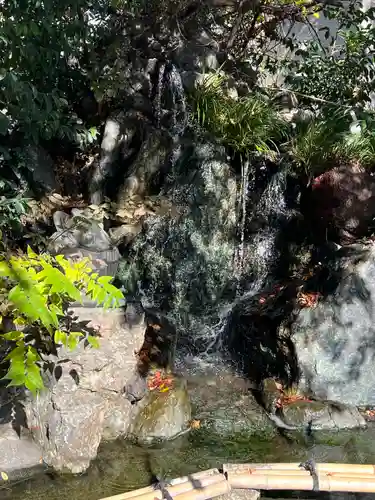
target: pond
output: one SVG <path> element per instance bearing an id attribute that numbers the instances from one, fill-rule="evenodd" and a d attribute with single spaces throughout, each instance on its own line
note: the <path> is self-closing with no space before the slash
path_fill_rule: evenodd
<path id="1" fill-rule="evenodd" d="M 370 423 L 367 429 L 329 433 L 317 432 L 310 436 L 299 433 L 258 433 L 242 431 L 234 433 L 229 430 L 230 426 L 228 416 L 232 413 L 237 428 L 244 428 L 240 413 L 233 413 L 234 402 L 241 399 L 240 383 L 234 379 L 229 381 L 229 374 L 216 377 L 216 386 L 211 382 L 215 379 L 195 378 L 188 381 L 193 404 L 193 417 L 202 420 L 201 427 L 191 431 L 191 433 L 164 445 L 143 448 L 121 440 L 101 445 L 98 455 L 87 472 L 78 476 L 61 476 L 47 470 L 30 478 L 21 478 L 11 485 L 4 483 L 0 486 L 0 500 L 97 500 L 149 485 L 153 474 L 168 480 L 228 463 L 271 462 L 298 462 L 312 458 L 319 462 L 364 463 L 375 463 L 375 425 Z M 214 425 L 205 425 L 204 421 L 210 413 L 212 421 L 212 409 L 216 403 Z M 340 494 L 332 498 L 359 498 Z M 309 498 L 309 494 L 301 493 L 297 498 Z M 361 494 L 360 498 L 374 498 L 375 495 L 365 497 Z M 279 498 L 293 498 L 289 495 L 280 497 L 279 493 Z M 264 496 L 277 498 L 269 493 Z M 319 499 L 329 497 L 320 495 Z M 312 498 L 319 497 L 315 493 Z"/>

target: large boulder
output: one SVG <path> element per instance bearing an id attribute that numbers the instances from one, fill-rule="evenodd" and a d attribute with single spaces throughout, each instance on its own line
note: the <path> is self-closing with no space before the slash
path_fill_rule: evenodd
<path id="1" fill-rule="evenodd" d="M 342 244 L 351 243 L 367 234 L 375 216 L 375 181 L 368 171 L 358 165 L 352 164 L 333 168 L 314 179 L 310 190 L 305 200 L 305 216 L 312 221 L 314 232 L 319 231 L 318 235 L 324 242 L 327 238 Z"/>
<path id="2" fill-rule="evenodd" d="M 225 437 L 238 435 L 253 436 L 263 435 L 271 438 L 276 432 L 275 427 L 249 390 L 249 382 L 233 373 L 227 368 L 223 366 L 217 366 L 217 372 L 197 372 L 187 376 L 189 392 L 191 398 L 194 419 L 198 421 L 202 432 Z"/>
<path id="3" fill-rule="evenodd" d="M 375 377 L 374 364 L 375 348 L 374 325 L 375 297 L 375 244 L 353 245 L 341 248 L 321 271 L 321 276 L 310 284 L 310 290 L 322 293 L 316 307 L 304 307 L 291 327 L 292 338 L 294 342 L 296 356 L 301 372 L 300 388 L 307 392 L 312 393 L 322 399 L 328 399 L 355 405 L 375 405 Z"/>
<path id="4" fill-rule="evenodd" d="M 182 140 L 176 153 L 176 161 L 171 165 L 169 173 L 165 180 L 163 191 L 174 207 L 168 213 L 149 216 L 144 222 L 142 233 L 132 242 L 126 272 L 118 275 L 129 292 L 138 293 L 138 287 L 141 283 L 144 304 L 166 311 L 181 334 L 179 338 L 182 342 L 191 338 L 207 339 L 213 331 L 211 327 L 219 322 L 221 313 L 218 306 L 226 291 L 236 281 L 233 272 L 233 257 L 236 246 L 235 236 L 237 217 L 237 200 L 236 181 L 224 149 L 220 145 L 200 142 L 195 137 L 187 137 Z"/>
<path id="5" fill-rule="evenodd" d="M 287 425 L 296 426 L 312 430 L 334 430 L 358 428 L 365 427 L 366 423 L 363 417 L 360 413 L 357 408 L 336 403 L 320 401 L 296 401 L 283 407 L 283 420 Z"/>
<path id="6" fill-rule="evenodd" d="M 144 327 L 142 323 L 130 327 L 125 324 L 125 315 L 121 309 L 104 311 L 100 308 L 81 307 L 72 311 L 81 322 L 87 322 L 90 327 L 100 328 L 99 349 L 87 348 L 82 341 L 73 353 L 62 348 L 57 359 L 51 359 L 53 370 L 48 385 L 48 389 L 37 397 L 26 402 L 25 407 L 28 428 L 32 430 L 34 441 L 39 445 L 44 462 L 58 470 L 79 473 L 87 469 L 92 459 L 96 457 L 98 447 L 102 439 L 111 439 L 126 434 L 132 418 L 132 405 L 123 395 L 123 388 L 133 375 L 137 361 L 135 353 L 142 346 L 144 339 Z"/>

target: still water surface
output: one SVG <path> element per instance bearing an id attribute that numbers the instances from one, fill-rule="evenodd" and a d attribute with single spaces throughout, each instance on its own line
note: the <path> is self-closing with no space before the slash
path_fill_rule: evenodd
<path id="1" fill-rule="evenodd" d="M 47 472 L 7 487 L 0 485 L 0 500 L 97 500 L 150 484 L 150 465 L 153 472 L 167 478 L 173 478 L 213 467 L 218 467 L 227 462 L 286 462 L 303 461 L 312 457 L 319 462 L 375 463 L 375 427 L 371 425 L 367 430 L 337 433 L 329 436 L 317 435 L 312 440 L 302 436 L 277 436 L 273 438 L 259 438 L 238 435 L 234 438 L 219 436 L 203 429 L 196 431 L 163 447 L 145 449 L 120 441 L 104 444 L 88 472 L 76 477 L 67 477 L 56 476 Z M 283 494 L 281 498 L 333 498 L 337 499 L 368 498 L 375 499 L 375 495 L 312 495 L 304 493 Z M 268 494 L 263 495 L 269 498 L 276 498 L 275 494 Z"/>

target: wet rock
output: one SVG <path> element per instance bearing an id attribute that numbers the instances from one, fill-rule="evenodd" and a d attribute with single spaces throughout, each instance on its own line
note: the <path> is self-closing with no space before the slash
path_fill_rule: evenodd
<path id="1" fill-rule="evenodd" d="M 191 408 L 189 396 L 186 389 L 186 385 L 183 380 L 174 379 L 175 386 L 166 392 L 160 392 L 157 390 L 150 392 L 142 401 L 141 407 L 134 418 L 134 422 L 129 431 L 129 435 L 134 438 L 140 443 L 146 443 L 158 440 L 170 440 L 180 435 L 189 429 L 188 425 L 191 418 Z"/>
<path id="2" fill-rule="evenodd" d="M 260 387 L 260 398 L 262 405 L 266 411 L 270 413 L 274 413 L 281 395 L 280 389 L 274 379 L 270 378 L 266 378 L 262 383 Z"/>
<path id="3" fill-rule="evenodd" d="M 311 221 L 314 232 L 319 231 L 319 235 L 324 241 L 328 238 L 341 244 L 351 243 L 367 234 L 372 226 L 375 215 L 375 181 L 368 171 L 357 165 L 350 164 L 338 167 L 326 172 L 314 179 L 311 190 L 306 196 L 305 203 L 305 216 Z"/>
<path id="4" fill-rule="evenodd" d="M 212 333 L 211 325 L 218 324 L 220 313 L 217 303 L 225 292 L 230 282 L 234 280 L 233 271 L 233 257 L 235 246 L 233 235 L 236 230 L 236 181 L 233 175 L 224 149 L 220 146 L 186 138 L 181 142 L 176 161 L 171 167 L 163 188 L 165 195 L 178 210 L 179 217 L 167 213 L 151 215 L 144 222 L 144 231 L 133 241 L 129 251 L 129 268 L 126 274 L 118 276 L 127 290 L 135 291 L 133 277 L 140 276 L 144 285 L 145 294 L 143 301 L 145 305 L 173 312 L 170 318 L 176 325 L 180 332 L 179 340 L 184 341 L 194 338 L 197 345 Z M 211 316 L 207 325 L 208 310 Z"/>
<path id="5" fill-rule="evenodd" d="M 294 343 L 296 355 L 301 372 L 300 389 L 307 393 L 311 393 L 321 400 L 331 400 L 346 404 L 369 406 L 375 405 L 375 373 L 373 367 L 375 352 L 373 324 L 374 324 L 373 312 L 375 308 L 375 245 L 353 245 L 341 248 L 323 268 L 321 272 L 309 286 L 323 293 L 315 308 L 302 308 L 291 327 L 292 339 Z"/>
<path id="6" fill-rule="evenodd" d="M 53 373 L 48 383 L 48 390 L 25 404 L 28 427 L 33 430 L 34 441 L 41 447 L 43 460 L 49 465 L 58 470 L 80 473 L 87 469 L 91 461 L 96 455 L 98 447 L 102 439 L 111 439 L 126 434 L 132 418 L 130 402 L 123 397 L 123 387 L 132 376 L 136 367 L 135 351 L 141 347 L 144 339 L 144 325 L 129 327 L 124 323 L 124 314 L 122 310 L 112 310 L 104 311 L 100 308 L 81 307 L 73 309 L 80 321 L 86 321 L 90 326 L 100 328 L 99 349 L 85 348 L 83 341 L 73 353 L 62 348 L 57 359 L 53 359 L 54 365 Z"/>
<path id="7" fill-rule="evenodd" d="M 246 297 L 239 301 L 232 310 L 227 325 L 227 334 L 224 341 L 231 355 L 231 359 L 235 364 L 245 375 L 258 384 L 270 378 L 270 383 L 274 379 L 279 381 L 286 386 L 298 380 L 299 370 L 298 364 L 295 354 L 294 346 L 288 335 L 284 334 L 284 318 L 293 312 L 293 300 L 296 292 L 293 285 L 285 287 L 277 286 L 264 288 L 262 293 Z M 271 391 L 270 395 L 272 400 L 273 395 Z"/>
<path id="8" fill-rule="evenodd" d="M 312 430 L 332 430 L 349 429 L 365 427 L 366 423 L 364 419 L 356 408 L 345 405 L 341 405 L 337 403 L 314 401 L 296 401 L 284 406 L 282 412 L 284 421 L 287 425 L 298 426 Z"/>
<path id="9" fill-rule="evenodd" d="M 193 376 L 189 381 L 189 391 L 192 401 L 194 419 L 200 420 L 200 426 L 221 435 L 232 435 L 237 434 L 256 435 L 261 434 L 272 436 L 275 432 L 274 427 L 263 410 L 256 401 L 249 390 L 249 384 L 239 377 L 228 372 L 214 377 L 210 376 L 199 377 Z"/>

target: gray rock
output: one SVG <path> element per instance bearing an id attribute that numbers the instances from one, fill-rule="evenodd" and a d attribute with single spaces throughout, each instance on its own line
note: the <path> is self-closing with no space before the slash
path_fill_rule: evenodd
<path id="1" fill-rule="evenodd" d="M 187 392 L 186 387 L 182 380 L 175 379 L 175 386 L 166 392 L 150 391 L 146 397 L 141 402 L 129 431 L 129 435 L 136 439 L 140 443 L 147 443 L 158 440 L 170 440 L 180 435 L 189 429 L 188 424 L 191 418 L 191 409 L 189 396 Z"/>
<path id="2" fill-rule="evenodd" d="M 216 70 L 220 67 L 217 57 L 217 55 L 219 48 L 218 44 L 207 32 L 203 31 L 197 34 L 194 34 L 194 38 L 180 45 L 172 54 L 173 60 L 178 67 L 186 71 L 197 70 L 201 72 L 207 72 L 207 70 Z"/>
<path id="3" fill-rule="evenodd" d="M 124 324 L 124 314 L 122 310 L 112 310 L 104 311 L 99 308 L 86 308 L 74 308 L 80 320 L 90 322 L 90 326 L 100 328 L 99 349 L 85 348 L 82 341 L 73 353 L 62 348 L 57 361 L 61 364 L 56 364 L 47 390 L 25 404 L 28 427 L 33 429 L 34 440 L 41 447 L 43 460 L 54 469 L 76 473 L 85 471 L 96 454 L 99 445 L 102 439 L 112 439 L 125 434 L 131 421 L 131 404 L 122 395 L 123 388 L 134 372 L 136 364 L 135 352 L 142 346 L 144 338 L 144 325 L 140 325 L 129 328 Z"/>
<path id="4" fill-rule="evenodd" d="M 65 213 L 60 211 L 54 212 L 53 219 L 57 230 L 51 237 L 48 244 L 48 249 L 52 255 L 62 254 L 72 261 L 78 261 L 85 257 L 90 257 L 92 262 L 93 268 L 100 275 L 115 276 L 118 268 L 120 258 L 120 254 L 118 250 L 114 245 L 109 236 L 98 222 L 93 220 L 82 211 L 73 208 L 71 217 Z"/>
<path id="5" fill-rule="evenodd" d="M 234 489 L 228 494 L 217 497 L 218 500 L 256 500 L 260 499 L 260 491 L 249 489 Z"/>
<path id="6" fill-rule="evenodd" d="M 21 474 L 21 471 L 27 469 L 32 469 L 40 467 L 42 462 L 42 453 L 38 446 L 32 441 L 31 436 L 26 433 L 25 431 L 19 436 L 10 423 L 0 425 L 0 447 L 1 451 L 0 458 L 0 472 L 5 472 L 11 480 L 17 479 Z"/>
<path id="7" fill-rule="evenodd" d="M 115 228 L 111 228 L 109 231 L 112 241 L 118 244 L 122 242 L 126 244 L 130 243 L 142 230 L 142 226 L 139 222 L 134 224 L 124 224 Z"/>
<path id="8" fill-rule="evenodd" d="M 105 182 L 116 173 L 116 167 L 120 159 L 125 160 L 132 152 L 130 145 L 134 137 L 138 130 L 140 119 L 140 114 L 131 112 L 127 113 L 120 112 L 109 117 L 106 122 L 101 145 L 100 160 L 96 163 L 90 183 L 90 200 L 92 204 L 99 205 L 102 203 L 105 192 Z M 135 101 L 138 102 L 140 98 L 134 97 Z"/>
<path id="9" fill-rule="evenodd" d="M 218 324 L 221 309 L 216 305 L 233 279 L 233 258 L 235 247 L 233 235 L 236 230 L 236 181 L 233 175 L 224 150 L 221 146 L 208 143 L 203 144 L 194 139 L 187 138 L 181 142 L 180 155 L 169 171 L 163 190 L 165 195 L 178 210 L 179 218 L 166 214 L 149 216 L 144 222 L 142 231 L 132 243 L 130 251 L 130 265 L 126 272 L 118 275 L 127 290 L 135 290 L 133 277 L 144 276 L 143 270 L 147 269 L 147 284 L 141 288 L 146 292 L 143 300 L 144 305 L 159 308 L 159 304 L 166 304 L 174 311 L 170 318 L 181 332 L 180 339 L 184 338 L 184 329 L 189 339 L 195 338 L 196 342 L 207 340 L 212 333 L 211 325 L 207 324 L 207 311 L 212 312 L 212 324 Z"/>
<path id="10" fill-rule="evenodd" d="M 144 195 L 150 183 L 165 165 L 168 157 L 169 149 L 169 141 L 161 132 L 155 131 L 146 139 L 141 148 L 136 159 L 132 165 L 125 180 L 124 185 L 120 189 L 118 195 L 118 204 L 120 208 L 126 204 L 126 200 L 135 195 Z"/>
<path id="11" fill-rule="evenodd" d="M 375 405 L 375 373 L 374 368 L 375 346 L 374 340 L 375 280 L 375 248 L 373 244 L 368 246 L 356 245 L 341 248 L 327 265 L 329 274 L 324 276 L 322 285 L 330 292 L 325 297 L 320 299 L 316 307 L 302 309 L 291 328 L 297 356 L 302 375 L 300 385 L 301 389 L 314 394 L 320 399 L 326 399 L 353 405 Z"/>

